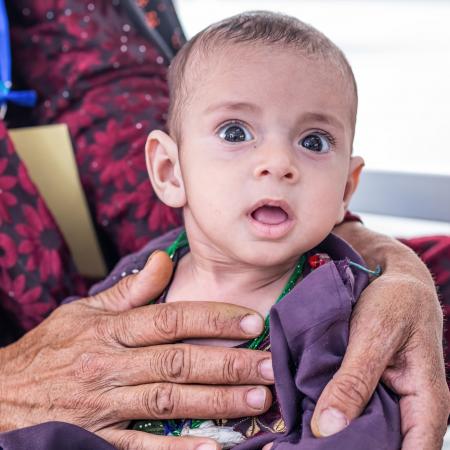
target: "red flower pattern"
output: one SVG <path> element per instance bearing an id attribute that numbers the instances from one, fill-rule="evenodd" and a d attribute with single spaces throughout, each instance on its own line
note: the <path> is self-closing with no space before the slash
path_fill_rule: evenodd
<path id="1" fill-rule="evenodd" d="M 16 227 L 18 233 L 22 238 L 19 248 L 19 253 L 28 254 L 28 260 L 26 264 L 26 269 L 32 271 L 39 267 L 40 276 L 42 280 L 46 280 L 52 275 L 57 277 L 62 270 L 62 265 L 59 251 L 62 241 L 53 221 L 43 203 L 42 199 L 39 198 L 37 204 L 37 210 L 28 205 L 23 206 L 23 213 L 26 219 L 26 223 L 20 224 Z"/>
<path id="2" fill-rule="evenodd" d="M 134 186 L 138 178 L 138 173 L 142 173 L 142 167 L 135 163 L 136 155 L 131 155 L 129 149 L 132 138 L 136 138 L 136 129 L 134 125 L 127 128 L 113 120 L 109 120 L 105 130 L 96 132 L 94 134 L 95 143 L 90 148 L 90 152 L 93 156 L 91 163 L 91 169 L 95 172 L 100 172 L 100 181 L 102 184 L 112 182 L 118 190 L 123 190 L 126 184 Z M 143 150 L 145 142 L 145 137 L 140 132 L 138 137 L 142 142 L 142 146 L 136 159 L 144 161 Z M 111 156 L 111 143 L 114 142 L 114 154 Z"/>
<path id="3" fill-rule="evenodd" d="M 11 301 L 4 304 L 11 312 L 20 317 L 22 326 L 26 329 L 30 329 L 41 321 L 56 306 L 56 302 L 51 302 L 45 303 L 41 302 L 42 290 L 42 286 L 36 286 L 27 290 L 26 283 L 27 280 L 25 275 L 21 274 L 14 279 L 2 274 L 1 281 L 2 285 L 2 289 L 8 296 Z"/>
<path id="4" fill-rule="evenodd" d="M 22 188 L 29 194 L 33 196 L 34 196 L 38 195 L 37 190 L 35 186 L 29 177 L 28 172 L 25 166 L 24 165 L 20 165 L 18 169 L 18 180 Z"/>
<path id="5" fill-rule="evenodd" d="M 7 175 L 4 173 L 8 165 L 8 159 L 3 157 L 0 161 L 0 225 L 4 222 L 11 222 L 10 208 L 17 204 L 17 198 L 9 191 L 17 184 L 17 180 L 14 176 Z"/>
<path id="6" fill-rule="evenodd" d="M 0 233 L 0 266 L 8 269 L 14 266 L 17 262 L 17 250 L 16 243 L 9 235 L 4 233 Z"/>
<path id="7" fill-rule="evenodd" d="M 7 4 L 11 28 L 14 62 L 21 62 L 13 69 L 26 85 L 38 93 L 39 102 L 27 124 L 15 121 L 15 126 L 64 122 L 68 124 L 76 154 L 80 176 L 95 220 L 107 241 L 116 243 L 119 255 L 135 250 L 169 225 L 162 223 L 160 229 L 149 230 L 146 215 L 135 218 L 139 199 L 134 195 L 138 186 L 145 183 L 145 199 L 156 202 L 146 172 L 143 151 L 146 135 L 152 128 L 162 128 L 168 103 L 166 78 L 166 68 L 152 44 L 137 32 L 128 18 L 108 0 L 67 0 L 63 2 L 27 0 L 16 0 Z M 14 150 L 3 123 L 0 120 L 0 281 L 0 307 L 12 311 L 23 332 L 37 324 L 67 295 L 85 292 L 86 284 L 77 274 L 65 244 L 54 221 Z M 174 50 L 183 43 L 182 29 L 172 29 L 178 23 L 171 5 L 158 10 L 159 29 L 170 46 L 173 32 L 179 37 Z M 142 8 L 156 10 L 159 1 L 142 3 Z M 30 117 L 29 109 L 17 118 Z M 162 207 L 157 201 L 155 207 Z"/>

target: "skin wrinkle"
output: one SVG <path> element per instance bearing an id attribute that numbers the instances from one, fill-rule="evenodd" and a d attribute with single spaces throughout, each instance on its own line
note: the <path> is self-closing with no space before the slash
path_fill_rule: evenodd
<path id="1" fill-rule="evenodd" d="M 139 311 L 118 312 L 118 305 L 114 294 L 117 290 L 117 285 L 110 291 L 63 306 L 53 313 L 40 325 L 17 342 L 0 350 L 0 397 L 0 430 L 5 431 L 54 420 L 76 424 L 115 442 L 121 438 L 131 416 L 144 417 L 138 406 L 137 393 L 140 389 L 140 383 L 133 384 L 133 377 L 118 386 L 111 384 L 105 385 L 107 379 L 117 379 L 132 358 L 130 350 L 147 354 L 139 360 L 141 368 L 151 360 L 153 352 L 162 351 L 160 342 L 148 327 L 155 317 L 156 306 L 144 306 L 163 287 L 145 282 L 161 263 L 169 258 L 155 258 L 151 266 L 144 267 L 130 289 L 134 295 L 133 304 L 143 306 Z M 104 335 L 113 332 L 117 316 L 129 316 L 141 330 L 147 329 L 147 340 L 153 343 L 153 347 L 129 349 L 119 344 L 112 336 Z M 176 306 L 177 311 L 183 311 L 185 322 L 182 326 L 197 327 L 180 331 L 188 338 L 194 330 L 198 336 L 207 335 L 208 330 L 200 325 L 211 305 L 196 303 L 194 307 Z M 101 380 L 86 381 L 93 378 L 92 373 L 82 382 L 74 376 L 79 356 L 84 354 L 98 354 L 104 375 Z M 198 392 L 194 395 L 190 384 L 194 381 L 188 378 L 186 387 L 174 384 L 176 393 L 174 414 L 179 417 L 181 413 L 190 415 L 199 406 L 193 399 L 200 398 Z M 224 327 L 224 338 L 234 334 L 240 338 L 246 337 L 237 325 L 242 318 L 253 312 L 241 307 L 228 305 L 219 312 L 229 324 Z M 148 448 L 155 448 L 154 443 L 165 446 L 168 442 L 181 450 L 211 441 L 204 439 L 194 439 L 177 441 L 165 440 L 131 432 L 132 439 L 142 440 Z M 255 380 L 244 380 L 244 385 L 239 390 L 238 404 L 230 403 L 231 412 L 222 408 L 221 416 L 225 416 L 239 408 L 239 415 L 251 413 L 250 408 L 245 408 L 244 395 L 251 387 L 251 381 L 257 384 L 270 384 L 260 376 L 255 376 Z M 224 358 L 211 353 L 203 363 L 205 371 L 216 375 L 216 384 L 223 385 L 219 369 Z M 203 406 L 206 410 L 216 386 L 208 386 L 201 396 Z M 256 369 L 263 357 L 257 352 L 249 352 L 246 356 L 247 361 Z M 193 361 L 203 358 L 199 349 L 192 346 L 188 349 L 196 356 L 189 359 Z M 108 305 L 111 301 L 111 310 L 102 311 L 99 307 Z M 111 363 L 116 357 L 121 359 L 115 365 Z M 222 386 L 222 390 L 232 390 L 230 386 Z M 27 393 L 16 398 L 17 391 Z M 102 323 L 100 330 L 94 323 Z M 130 300 L 130 292 L 124 297 Z M 156 374 L 162 379 L 164 374 Z M 128 309 L 132 302 L 127 301 Z M 219 305 L 213 305 L 215 311 Z"/>

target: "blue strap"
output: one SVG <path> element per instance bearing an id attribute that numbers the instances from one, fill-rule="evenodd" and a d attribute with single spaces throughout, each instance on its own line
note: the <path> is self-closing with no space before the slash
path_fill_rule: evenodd
<path id="1" fill-rule="evenodd" d="M 12 102 L 22 106 L 26 106 L 30 107 L 36 105 L 37 96 L 34 91 L 11 91 L 12 84 L 11 79 L 11 57 L 9 31 L 8 19 L 4 0 L 0 0 L 0 107 L 8 102 Z"/>
<path id="2" fill-rule="evenodd" d="M 11 86 L 11 59 L 10 50 L 9 29 L 7 15 L 4 0 L 0 0 L 0 83 L 1 81 L 0 89 L 9 89 Z"/>
<path id="3" fill-rule="evenodd" d="M 37 96 L 35 91 L 10 91 L 5 94 L 0 94 L 0 104 L 5 103 L 8 101 L 16 104 L 20 106 L 31 107 L 35 106 L 37 100 Z"/>

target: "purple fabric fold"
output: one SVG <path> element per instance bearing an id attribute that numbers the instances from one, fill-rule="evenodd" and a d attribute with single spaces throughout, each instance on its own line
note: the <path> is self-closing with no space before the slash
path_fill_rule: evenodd
<path id="1" fill-rule="evenodd" d="M 270 334 L 276 392 L 286 431 L 282 435 L 267 433 L 248 440 L 237 446 L 234 450 L 255 450 L 270 442 L 274 442 L 273 450 L 396 450 L 401 448 L 400 414 L 397 396 L 380 383 L 361 417 L 352 421 L 346 429 L 332 436 L 318 439 L 311 434 L 310 423 L 315 405 L 321 393 L 340 366 L 348 344 L 350 318 L 353 306 L 368 282 L 367 274 L 350 266 L 349 261 L 364 264 L 359 255 L 346 243 L 335 235 L 331 235 L 318 246 L 317 251 L 328 253 L 333 260 L 308 274 L 282 301 L 272 307 L 270 315 Z"/>
<path id="2" fill-rule="evenodd" d="M 49 422 L 4 433 L 0 433 L 0 448 L 3 450 L 71 450 L 114 450 L 114 447 L 96 435 L 85 430 L 77 426 L 61 422 Z"/>
<path id="3" fill-rule="evenodd" d="M 352 279 L 348 263 L 342 261 L 338 263 L 329 263 L 313 271 L 303 282 L 301 294 L 287 298 L 274 307 L 271 314 L 271 342 L 277 394 L 287 431 L 282 437 L 276 439 L 274 450 L 294 449 L 299 450 L 398 450 L 401 446 L 400 419 L 398 401 L 395 395 L 380 383 L 361 416 L 352 421 L 346 429 L 330 437 L 317 439 L 311 434 L 310 423 L 316 402 L 327 383 L 340 366 L 348 343 L 349 323 L 353 305 L 355 301 L 354 291 L 345 282 Z"/>

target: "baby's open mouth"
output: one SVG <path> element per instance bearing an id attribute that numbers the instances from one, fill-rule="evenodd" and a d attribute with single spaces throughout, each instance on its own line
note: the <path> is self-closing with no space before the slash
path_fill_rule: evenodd
<path id="1" fill-rule="evenodd" d="M 291 231 L 295 223 L 295 216 L 288 202 L 278 199 L 262 199 L 253 205 L 248 214 L 251 230 L 255 235 L 264 240 L 277 240 L 281 239 Z"/>
<path id="2" fill-rule="evenodd" d="M 264 205 L 255 209 L 251 214 L 252 218 L 261 223 L 269 225 L 277 225 L 282 223 L 286 221 L 289 217 L 287 212 L 283 208 L 279 206 Z"/>

